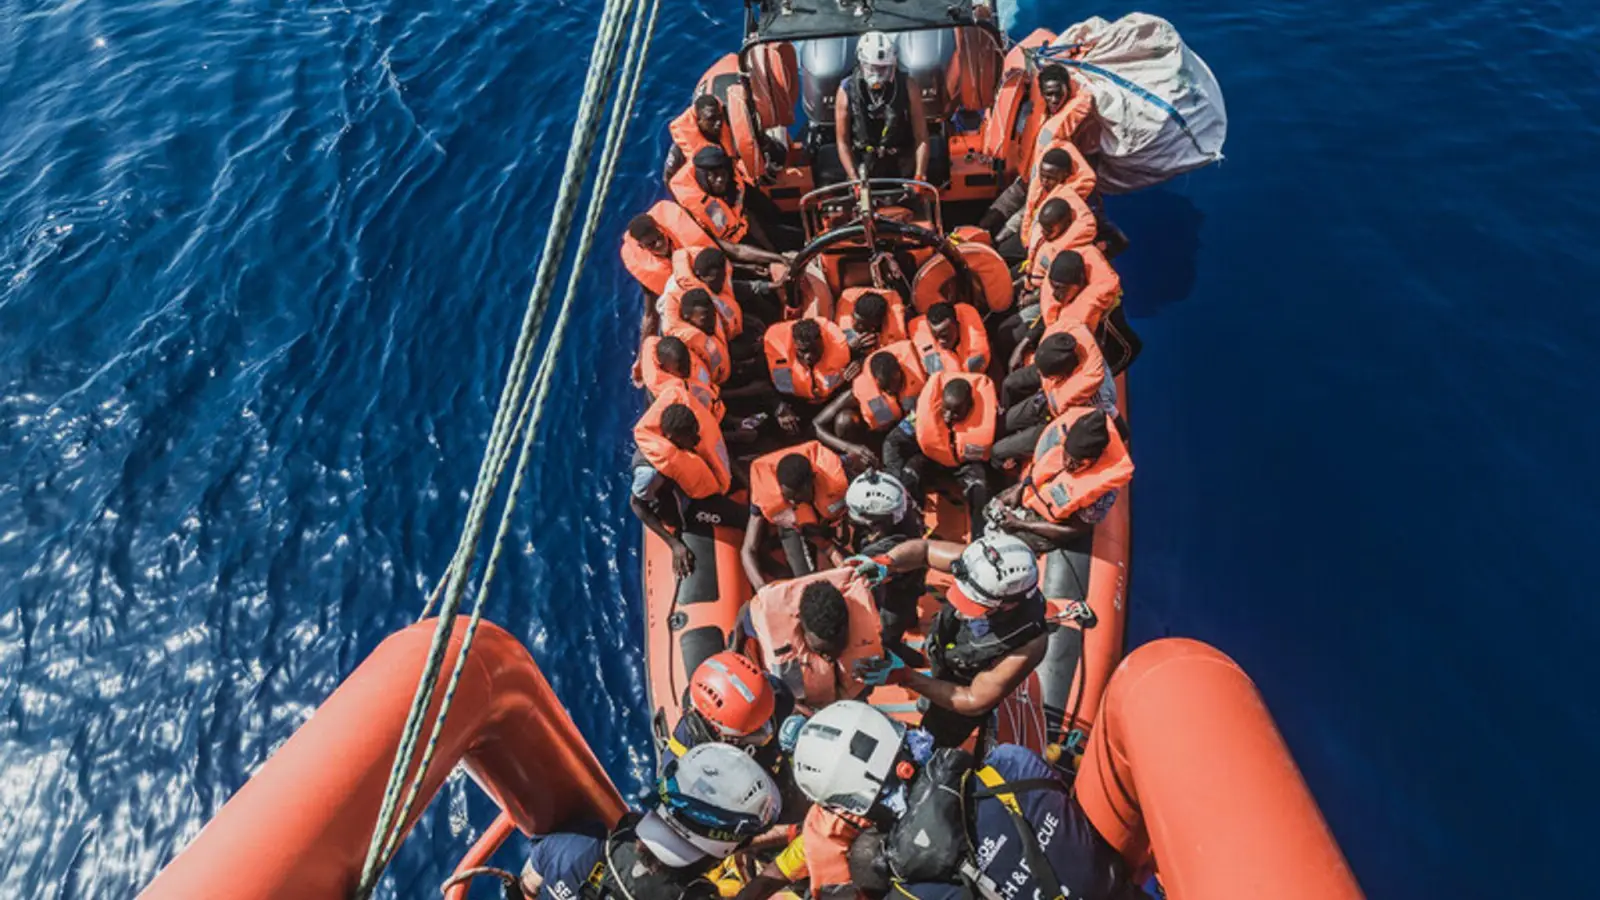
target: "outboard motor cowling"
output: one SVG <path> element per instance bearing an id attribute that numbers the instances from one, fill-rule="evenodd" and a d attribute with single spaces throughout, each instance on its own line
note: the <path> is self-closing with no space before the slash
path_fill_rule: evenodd
<path id="1" fill-rule="evenodd" d="M 856 37 L 840 37 L 809 40 L 796 42 L 802 85 L 803 110 L 811 128 L 827 127 L 831 132 L 834 114 L 835 97 L 842 80 L 852 72 L 855 66 Z"/>
<path id="2" fill-rule="evenodd" d="M 949 28 L 899 33 L 896 37 L 899 65 L 922 89 L 924 103 L 930 119 L 941 118 L 951 110 L 945 84 L 946 71 L 956 48 L 955 32 Z"/>

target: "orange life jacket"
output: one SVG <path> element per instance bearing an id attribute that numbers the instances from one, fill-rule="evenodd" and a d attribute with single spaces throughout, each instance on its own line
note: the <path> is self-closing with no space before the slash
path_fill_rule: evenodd
<path id="1" fill-rule="evenodd" d="M 1115 492 L 1131 480 L 1134 466 L 1125 444 L 1115 426 L 1109 424 L 1110 442 L 1100 458 L 1089 467 L 1074 473 L 1066 470 L 1066 437 L 1073 424 L 1082 416 L 1099 410 L 1093 407 L 1073 407 L 1058 416 L 1048 425 L 1036 444 L 1033 458 L 1023 479 L 1022 504 L 1050 522 L 1064 524 L 1075 514 L 1085 511 L 1108 497 L 1114 500 Z"/>
<path id="2" fill-rule="evenodd" d="M 885 394 L 875 381 L 870 370 L 865 369 L 852 381 L 852 391 L 857 401 L 863 419 L 873 432 L 883 431 L 902 419 L 913 409 L 926 381 L 916 350 L 909 341 L 902 341 L 880 347 L 877 352 L 889 352 L 899 361 L 905 384 L 898 396 Z"/>
<path id="3" fill-rule="evenodd" d="M 813 804 L 803 822 L 801 837 L 805 859 L 805 874 L 811 884 L 811 896 L 822 896 L 823 890 L 853 883 L 848 860 L 851 846 L 860 833 L 874 824 L 869 819 L 839 810 L 832 810 L 820 804 Z"/>
<path id="4" fill-rule="evenodd" d="M 998 406 L 994 384 L 986 375 L 955 372 L 940 372 L 930 375 L 916 405 L 916 436 L 923 454 L 940 466 L 952 468 L 967 462 L 989 460 L 995 438 Z M 973 406 L 966 419 L 950 427 L 944 423 L 942 393 L 946 383 L 954 378 L 967 381 L 972 385 Z"/>
<path id="5" fill-rule="evenodd" d="M 1024 236 L 1029 246 L 1042 239 L 1042 234 L 1036 223 L 1038 213 L 1045 203 L 1052 199 L 1060 198 L 1072 208 L 1073 218 L 1067 229 L 1068 233 L 1074 235 L 1076 243 L 1089 243 L 1097 238 L 1098 224 L 1093 211 L 1074 183 L 1071 177 L 1052 187 L 1047 193 L 1037 177 L 1029 183 L 1028 196 L 1024 207 L 1022 224 L 1019 234 Z"/>
<path id="6" fill-rule="evenodd" d="M 841 699 L 855 699 L 863 693 L 866 685 L 854 674 L 855 662 L 882 656 L 879 615 L 869 586 L 852 568 L 842 568 L 770 583 L 758 591 L 750 603 L 750 616 L 765 666 L 795 690 L 797 702 L 815 711 Z M 807 585 L 825 580 L 842 591 L 849 611 L 847 647 L 837 661 L 829 661 L 812 652 L 805 642 L 800 622 L 800 599 Z"/>
<path id="7" fill-rule="evenodd" d="M 669 306 L 669 315 L 662 317 L 663 334 L 677 337 L 684 342 L 693 355 L 699 358 L 710 372 L 713 383 L 720 385 L 731 376 L 731 359 L 724 330 L 721 321 L 717 320 L 714 332 L 707 334 L 680 317 L 678 304 L 675 299 Z"/>
<path id="8" fill-rule="evenodd" d="M 642 341 L 638 363 L 644 387 L 653 399 L 672 386 L 679 386 L 690 392 L 720 422 L 726 412 L 717 385 L 713 382 L 710 371 L 702 360 L 692 352 L 688 355 L 692 371 L 686 379 L 662 370 L 656 359 L 656 348 L 662 338 L 653 336 Z"/>
<path id="9" fill-rule="evenodd" d="M 657 201 L 647 213 L 655 222 L 666 237 L 670 248 L 667 257 L 657 256 L 644 248 L 637 240 L 625 232 L 621 249 L 623 264 L 647 291 L 657 295 L 662 293 L 672 272 L 671 253 L 687 247 L 704 247 L 715 246 L 714 242 L 680 205 L 670 200 Z"/>
<path id="10" fill-rule="evenodd" d="M 1065 317 L 1083 322 L 1092 330 L 1097 327 L 1102 317 L 1119 303 L 1122 295 L 1119 276 L 1101 251 L 1092 244 L 1071 248 L 1083 258 L 1087 281 L 1083 288 L 1069 301 L 1063 302 L 1056 297 L 1056 290 L 1046 277 L 1040 287 L 1040 314 L 1048 327 Z"/>
<path id="11" fill-rule="evenodd" d="M 1033 102 L 1025 132 L 1024 156 L 1020 163 L 1019 171 L 1032 173 L 1042 155 L 1053 146 L 1076 142 L 1083 125 L 1092 117 L 1095 108 L 1092 94 L 1074 78 L 1070 84 L 1070 93 L 1062 108 L 1052 115 L 1046 116 L 1043 98 L 1035 77 L 1031 92 Z"/>
<path id="12" fill-rule="evenodd" d="M 790 528 L 838 521 L 846 511 L 845 494 L 850 484 L 838 455 L 818 441 L 812 440 L 799 445 L 778 450 L 752 460 L 750 468 L 751 503 L 756 506 L 767 521 L 777 526 Z M 794 506 L 784 500 L 777 481 L 777 469 L 781 460 L 792 453 L 806 457 L 814 475 L 814 496 L 810 503 Z"/>
<path id="13" fill-rule="evenodd" d="M 969 304 L 959 303 L 954 305 L 959 336 L 956 349 L 948 350 L 938 343 L 925 316 L 917 319 L 911 324 L 910 339 L 918 353 L 924 372 L 930 375 L 942 371 L 984 372 L 988 367 L 990 359 L 990 345 L 979 312 Z"/>
<path id="14" fill-rule="evenodd" d="M 878 293 L 887 301 L 888 309 L 883 328 L 878 337 L 878 347 L 907 339 L 905 304 L 897 291 L 890 289 L 879 289 L 871 287 L 854 287 L 845 289 L 840 295 L 835 305 L 834 320 L 849 338 L 855 333 L 854 309 L 861 296 L 868 293 Z"/>
<path id="15" fill-rule="evenodd" d="M 722 124 L 718 142 L 714 143 L 706 138 L 698 127 L 694 106 L 692 104 L 669 124 L 668 130 L 672 141 L 684 156 L 685 164 L 692 166 L 693 158 L 698 151 L 710 146 L 720 146 L 731 161 L 739 158 L 726 120 Z"/>
<path id="16" fill-rule="evenodd" d="M 825 400 L 837 391 L 844 381 L 844 371 L 851 363 L 851 353 L 843 331 L 836 325 L 826 320 L 814 319 L 822 330 L 823 353 L 815 368 L 807 368 L 796 359 L 793 336 L 794 321 L 781 322 L 768 328 L 764 336 L 764 348 L 773 384 L 779 392 L 812 402 Z"/>
<path id="17" fill-rule="evenodd" d="M 696 168 L 691 161 L 683 166 L 670 180 L 669 187 L 676 202 L 686 210 L 698 224 L 714 237 L 732 243 L 740 242 L 748 231 L 748 222 L 743 207 L 743 191 L 750 189 L 750 181 L 742 174 L 742 166 L 734 165 L 737 194 L 733 200 L 713 196 L 705 192 L 696 179 Z"/>
<path id="18" fill-rule="evenodd" d="M 700 248 L 678 250 L 671 257 L 671 278 L 665 293 L 670 293 L 679 298 L 690 290 L 697 288 L 706 290 L 715 304 L 719 322 L 728 338 L 737 337 L 743 330 L 742 309 L 735 296 L 731 276 L 731 264 L 724 278 L 721 291 L 713 292 L 706 283 L 693 272 L 693 259 L 698 256 Z"/>
<path id="19" fill-rule="evenodd" d="M 1077 367 L 1064 377 L 1057 378 L 1041 375 L 1042 390 L 1052 417 L 1059 416 L 1071 408 L 1093 406 L 1093 401 L 1105 382 L 1106 366 L 1103 355 L 1091 332 L 1083 323 L 1071 318 L 1062 318 L 1046 330 L 1045 337 L 1057 333 L 1070 334 L 1077 342 Z"/>
<path id="20" fill-rule="evenodd" d="M 1046 238 L 1042 228 L 1035 223 L 1031 225 L 1028 242 L 1029 254 L 1025 269 L 1027 286 L 1033 288 L 1041 286 L 1048 278 L 1049 268 L 1060 251 L 1093 246 L 1098 234 L 1098 224 L 1091 209 L 1066 184 L 1057 186 L 1046 199 L 1061 198 L 1072 208 L 1073 219 L 1063 232 L 1053 239 Z"/>
<path id="21" fill-rule="evenodd" d="M 678 386 L 670 385 L 663 389 L 636 425 L 633 432 L 636 444 L 641 454 L 656 470 L 676 484 L 690 499 L 702 499 L 727 492 L 732 484 L 728 454 L 718 422 L 706 407 L 699 403 L 690 392 Z M 665 410 L 676 403 L 683 403 L 693 411 L 699 423 L 700 440 L 694 450 L 683 450 L 672 443 L 661 430 L 660 420 Z"/>

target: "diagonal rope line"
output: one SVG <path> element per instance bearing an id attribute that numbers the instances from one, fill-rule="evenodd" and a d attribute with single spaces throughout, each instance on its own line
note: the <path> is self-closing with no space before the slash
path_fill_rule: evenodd
<path id="1" fill-rule="evenodd" d="M 598 30 L 555 210 L 506 383 L 502 392 L 469 513 L 447 575 L 429 598 L 424 615 L 442 595 L 444 601 L 430 650 L 401 739 L 364 866 L 357 897 L 369 896 L 397 841 L 424 776 L 470 645 L 471 631 L 480 617 L 484 594 L 478 596 L 472 621 L 436 723 L 436 728 L 402 809 L 398 800 L 434 690 L 489 507 L 519 432 L 523 433 L 524 456 L 531 441 L 531 429 L 523 431 L 534 410 L 528 382 L 531 361 L 557 270 L 560 264 L 602 116 L 599 103 L 613 80 L 624 20 L 632 12 L 635 18 L 627 59 L 639 61 L 632 71 L 635 88 L 625 93 L 633 98 L 644 55 L 638 48 L 641 15 L 636 11 L 638 0 L 607 0 Z M 581 245 L 586 251 L 599 218 L 592 199 Z M 546 351 L 540 382 L 549 384 L 545 373 L 558 342 Z M 498 557 L 507 527 L 503 518 L 493 556 Z M 573 292 L 575 275 L 563 304 L 564 313 Z M 606 135 L 609 146 L 616 125 Z M 519 465 L 518 486 L 525 465 Z M 514 494 L 506 512 L 514 507 Z M 607 151 L 614 161 L 617 151 Z"/>
<path id="2" fill-rule="evenodd" d="M 641 6 L 637 11 L 623 68 L 623 79 L 614 101 L 602 156 L 558 318 L 538 369 L 534 390 L 527 395 L 532 402 L 532 417 L 522 434 L 518 462 L 485 570 L 440 709 L 435 718 L 421 764 L 408 789 L 399 819 L 402 823 L 416 799 L 435 752 L 464 669 L 503 550 L 531 458 L 543 412 L 581 278 L 582 267 L 593 244 L 627 128 L 627 124 L 653 36 L 660 0 L 653 0 L 648 15 Z M 398 828 L 386 844 L 384 858 L 391 856 L 399 838 Z M 519 422 L 528 416 L 525 408 L 519 416 Z"/>

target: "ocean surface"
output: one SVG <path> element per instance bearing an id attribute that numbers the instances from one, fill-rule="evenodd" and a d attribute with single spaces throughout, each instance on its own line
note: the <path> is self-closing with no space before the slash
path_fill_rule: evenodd
<path id="1" fill-rule="evenodd" d="M 0 1 L 0 892 L 16 897 L 128 897 L 149 880 L 382 638 L 412 621 L 455 544 L 548 218 L 600 4 L 485 0 Z M 1155 0 L 1136 8 L 1170 17 L 1223 82 L 1232 122 L 1226 163 L 1109 207 L 1135 245 L 1119 264 L 1146 352 L 1131 376 L 1137 464 L 1132 636 L 1191 635 L 1217 644 L 1255 676 L 1363 885 L 1374 898 L 1591 896 L 1600 731 L 1600 602 L 1600 15 L 1582 1 L 1192 4 Z M 701 71 L 740 37 L 738 3 L 671 0 L 654 47 L 628 155 L 590 268 L 508 559 L 488 614 L 527 642 L 620 786 L 636 791 L 648 750 L 637 527 L 625 507 L 637 297 L 611 251 L 626 219 L 656 197 L 661 134 Z M 396 859 L 385 896 L 429 897 L 493 809 L 458 777 Z M 1014 10 L 1015 33 L 1128 10 L 1031 1 Z"/>

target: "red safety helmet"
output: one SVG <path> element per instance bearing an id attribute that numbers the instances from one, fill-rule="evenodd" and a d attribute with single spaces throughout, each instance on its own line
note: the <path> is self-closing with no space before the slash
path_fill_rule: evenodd
<path id="1" fill-rule="evenodd" d="M 748 657 L 733 651 L 724 651 L 709 657 L 696 669 L 691 679 L 689 695 L 691 705 L 703 718 L 726 737 L 743 738 L 770 735 L 776 697 L 763 671 Z"/>

